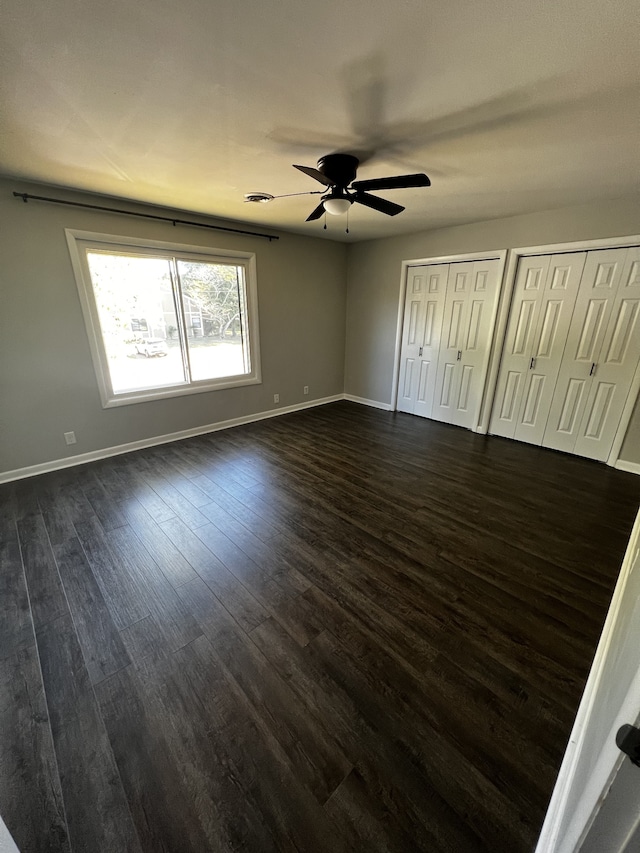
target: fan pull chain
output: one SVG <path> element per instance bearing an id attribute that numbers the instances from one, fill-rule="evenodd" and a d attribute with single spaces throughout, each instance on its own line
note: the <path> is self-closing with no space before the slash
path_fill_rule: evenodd
<path id="1" fill-rule="evenodd" d="M 326 211 L 325 210 L 324 217 L 324 221 L 323 230 L 327 230 L 326 213 Z"/>
<path id="2" fill-rule="evenodd" d="M 347 211 L 346 215 L 347 217 L 346 234 L 349 234 L 349 217 L 350 207 Z"/>

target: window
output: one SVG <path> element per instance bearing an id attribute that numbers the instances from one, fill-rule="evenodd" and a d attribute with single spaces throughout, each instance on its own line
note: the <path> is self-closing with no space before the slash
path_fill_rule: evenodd
<path id="1" fill-rule="evenodd" d="M 260 379 L 255 256 L 251 254 L 204 249 L 67 230 L 67 237 L 77 281 L 103 405 L 109 407 L 157 398 L 258 383 Z"/>

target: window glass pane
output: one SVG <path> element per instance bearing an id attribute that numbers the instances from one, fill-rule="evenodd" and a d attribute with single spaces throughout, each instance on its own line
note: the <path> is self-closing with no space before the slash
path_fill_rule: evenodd
<path id="1" fill-rule="evenodd" d="M 245 316 L 244 269 L 239 265 L 178 260 L 178 270 L 181 286 L 192 379 L 196 381 L 250 373 L 250 368 L 246 341 Z"/>
<path id="2" fill-rule="evenodd" d="M 178 329 L 170 272 L 170 263 L 167 259 L 132 256 L 88 251 L 87 258 L 93 286 L 109 372 L 114 393 L 153 388 L 184 383 L 186 379 L 179 340 Z"/>

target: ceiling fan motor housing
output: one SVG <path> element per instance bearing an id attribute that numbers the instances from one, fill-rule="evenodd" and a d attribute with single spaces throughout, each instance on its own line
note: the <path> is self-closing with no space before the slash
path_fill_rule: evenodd
<path id="1" fill-rule="evenodd" d="M 333 153 L 320 158 L 317 163 L 317 168 L 294 164 L 295 168 L 329 188 L 323 195 L 320 203 L 307 218 L 306 222 L 318 220 L 326 211 L 337 215 L 345 212 L 353 202 L 376 210 L 390 216 L 394 216 L 403 211 L 404 207 L 386 199 L 370 194 L 369 190 L 401 189 L 430 186 L 430 179 L 424 174 L 390 176 L 374 179 L 355 181 L 359 159 L 352 154 L 340 153 Z"/>
<path id="2" fill-rule="evenodd" d="M 358 158 L 352 155 L 347 154 L 335 153 L 320 158 L 317 162 L 318 171 L 331 181 L 333 185 L 346 188 L 355 179 L 359 162 Z"/>

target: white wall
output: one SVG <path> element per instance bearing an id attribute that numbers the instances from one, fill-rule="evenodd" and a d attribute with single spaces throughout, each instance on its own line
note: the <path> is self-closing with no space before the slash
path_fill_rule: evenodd
<path id="1" fill-rule="evenodd" d="M 279 394 L 281 407 L 339 394 L 343 392 L 347 247 L 343 244 L 288 234 L 273 242 L 255 238 L 37 202 L 26 203 L 13 197 L 12 190 L 170 215 L 168 211 L 9 180 L 0 180 L 0 252 L 2 275 L 0 282 L 0 473 L 183 430 L 187 430 L 272 409 L 274 392 Z M 263 382 L 259 385 L 191 395 L 110 409 L 102 409 L 65 235 L 65 228 L 204 246 L 256 252 Z M 75 430 L 79 443 L 68 448 L 63 441 L 63 431 Z M 303 385 L 310 385 L 309 397 L 303 396 Z"/>
<path id="2" fill-rule="evenodd" d="M 284 233 L 276 242 L 99 212 L 22 201 L 11 196 L 15 190 L 121 207 L 122 202 L 6 179 L 0 181 L 0 251 L 2 275 L 0 282 L 0 476 L 4 472 L 271 410 L 274 392 L 280 394 L 281 407 L 343 393 L 388 403 L 391 397 L 401 260 L 566 241 L 621 236 L 640 232 L 640 196 L 351 245 Z M 101 406 L 65 237 L 65 228 L 255 252 L 257 261 L 263 384 L 103 410 Z M 621 453 L 621 459 L 640 464 L 640 408 L 638 404 Z M 62 432 L 75 430 L 79 443 L 69 448 L 63 443 Z M 127 208 L 171 215 L 171 211 L 126 204 Z M 301 393 L 304 385 L 311 386 L 308 399 Z"/>
<path id="3" fill-rule="evenodd" d="M 627 198 L 466 225 L 352 245 L 348 253 L 347 331 L 345 373 L 345 392 L 354 396 L 385 403 L 391 400 L 401 261 L 407 260 L 601 238 L 640 234 L 640 195 Z M 640 408 L 638 405 L 619 458 L 640 464 Z"/>

